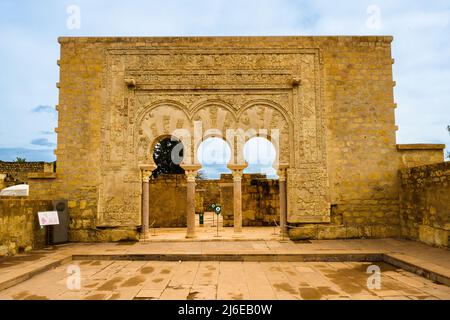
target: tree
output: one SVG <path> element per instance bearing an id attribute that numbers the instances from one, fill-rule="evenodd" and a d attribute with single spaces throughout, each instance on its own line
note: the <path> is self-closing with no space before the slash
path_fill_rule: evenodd
<path id="1" fill-rule="evenodd" d="M 165 138 L 157 143 L 154 149 L 153 158 L 157 166 L 157 170 L 153 171 L 152 177 L 155 178 L 162 174 L 184 174 L 184 170 L 180 167 L 181 160 L 183 157 L 183 146 L 180 141 L 172 138 Z"/>
<path id="2" fill-rule="evenodd" d="M 208 176 L 206 171 L 202 170 L 200 170 L 197 175 L 196 179 L 201 180 L 208 180 Z"/>
<path id="3" fill-rule="evenodd" d="M 25 158 L 17 157 L 16 157 L 16 162 L 21 163 L 25 163 L 26 161 L 26 159 Z"/>

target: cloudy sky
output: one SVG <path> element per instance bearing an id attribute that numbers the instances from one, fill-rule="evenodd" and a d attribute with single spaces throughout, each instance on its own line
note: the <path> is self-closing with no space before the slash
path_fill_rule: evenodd
<path id="1" fill-rule="evenodd" d="M 398 143 L 446 143 L 450 148 L 450 136 L 445 129 L 450 123 L 450 0 L 421 1 L 407 0 L 368 1 L 294 0 L 170 0 L 124 1 L 40 0 L 0 0 L 0 35 L 1 39 L 0 62 L 0 160 L 14 160 L 16 156 L 25 157 L 29 160 L 54 160 L 53 150 L 56 142 L 54 129 L 57 125 L 57 117 L 54 107 L 58 100 L 55 84 L 58 80 L 58 69 L 56 63 L 59 55 L 58 36 L 176 36 L 224 35 L 394 35 L 393 54 L 395 59 L 394 76 L 397 83 L 395 97 L 397 104 Z M 80 15 L 79 26 L 72 18 L 79 8 Z"/>

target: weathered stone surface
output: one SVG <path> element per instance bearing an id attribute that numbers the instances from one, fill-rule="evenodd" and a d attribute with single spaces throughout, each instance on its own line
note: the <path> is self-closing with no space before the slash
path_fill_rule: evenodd
<path id="1" fill-rule="evenodd" d="M 45 229 L 41 229 L 39 225 L 37 212 L 42 211 L 48 211 L 53 209 L 53 205 L 51 201 L 43 200 L 30 200 L 25 197 L 8 197 L 6 198 L 0 198 L 0 255 L 13 255 L 22 252 L 30 251 L 32 249 L 43 247 L 45 243 Z"/>
<path id="2" fill-rule="evenodd" d="M 400 234 L 398 169 L 413 163 L 432 163 L 444 158 L 441 150 L 421 150 L 402 158 L 406 151 L 396 149 L 391 48 L 392 37 L 227 37 L 147 38 L 61 38 L 59 119 L 56 180 L 33 179 L 32 197 L 41 198 L 46 194 L 75 202 L 70 209 L 72 239 L 107 240 L 103 235 L 113 231 L 127 237 L 141 225 L 141 166 L 152 163 L 152 148 L 157 140 L 168 135 L 177 136 L 176 129 L 193 130 L 194 121 L 202 121 L 202 134 L 211 129 L 279 130 L 279 139 L 275 146 L 281 162 L 289 165 L 287 172 L 287 198 L 288 224 L 301 226 L 306 223 L 332 223 L 322 230 L 321 237 L 343 236 L 342 226 L 353 236 L 370 237 Z M 246 208 L 243 200 L 243 220 L 267 223 L 277 214 L 264 214 L 262 221 L 254 209 Z M 221 196 L 226 211 L 233 188 L 224 185 Z M 233 150 L 234 158 L 242 157 L 242 150 Z M 273 141 L 278 140 L 270 130 L 267 138 Z M 270 192 L 267 207 L 274 207 Z M 175 220 L 182 214 L 175 213 Z"/>
<path id="3" fill-rule="evenodd" d="M 401 184 L 400 203 L 400 211 L 402 235 L 408 238 L 420 240 L 428 244 L 447 247 L 449 243 L 450 229 L 449 231 L 450 219 L 450 162 L 443 163 L 401 170 L 399 175 Z"/>
<path id="4" fill-rule="evenodd" d="M 30 174 L 39 175 L 48 175 L 52 174 L 55 170 L 55 163 L 37 162 L 8 162 L 0 161 L 0 190 L 7 187 L 19 184 L 28 183 Z"/>
<path id="5" fill-rule="evenodd" d="M 186 227 L 186 180 L 184 175 L 163 175 L 151 181 L 150 188 L 150 192 L 153 196 L 150 200 L 150 223 L 157 227 L 173 228 L 176 227 Z M 243 226 L 269 226 L 274 225 L 274 219 L 279 224 L 279 205 L 278 180 L 267 180 L 266 175 L 254 175 L 244 174 L 242 180 L 242 202 Z M 233 227 L 233 192 L 232 179 L 230 175 L 222 175 L 221 180 L 198 180 L 196 188 L 196 213 L 213 212 L 211 204 L 221 204 L 224 226 L 229 227 Z"/>

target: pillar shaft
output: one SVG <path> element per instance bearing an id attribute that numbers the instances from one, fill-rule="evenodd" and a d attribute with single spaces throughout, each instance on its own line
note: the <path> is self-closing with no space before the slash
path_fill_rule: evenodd
<path id="1" fill-rule="evenodd" d="M 187 184 L 186 185 L 187 189 L 186 214 L 186 221 L 187 229 L 186 238 L 196 238 L 195 226 L 196 218 L 195 209 L 196 203 L 195 199 L 196 191 L 196 182 L 197 172 L 201 167 L 200 165 L 192 164 L 183 164 L 181 165 L 185 172 Z"/>
<path id="2" fill-rule="evenodd" d="M 242 233 L 242 181 L 243 171 L 247 166 L 247 164 L 231 164 L 227 167 L 232 170 L 233 180 L 233 197 L 234 231 L 236 233 Z"/>
<path id="3" fill-rule="evenodd" d="M 234 232 L 239 233 L 243 232 L 242 231 L 242 187 L 241 183 L 242 179 L 241 176 L 236 175 L 233 175 L 234 185 Z"/>
<path id="4" fill-rule="evenodd" d="M 286 184 L 286 180 L 280 180 L 279 183 L 279 194 L 280 200 L 279 198 L 280 204 L 280 219 L 281 233 L 285 235 L 287 234 L 287 203 Z"/>
<path id="5" fill-rule="evenodd" d="M 150 193 L 149 195 L 150 176 L 152 175 L 152 171 L 156 169 L 156 165 L 149 164 L 151 165 L 141 166 L 142 189 L 141 218 L 141 234 L 140 236 L 142 240 L 148 238 L 149 232 L 149 217 L 150 213 L 149 202 Z"/>
<path id="6" fill-rule="evenodd" d="M 195 186 L 196 188 L 195 182 L 195 178 L 190 180 L 188 176 L 187 185 L 187 202 L 186 211 L 187 227 L 187 231 L 186 238 L 194 238 L 195 236 Z"/>
<path id="7" fill-rule="evenodd" d="M 286 173 L 287 165 L 280 165 L 280 168 L 278 169 L 279 183 L 279 190 L 280 212 L 280 231 L 281 235 L 288 235 L 287 220 L 287 190 Z"/>
<path id="8" fill-rule="evenodd" d="M 142 184 L 142 233 L 144 237 L 148 235 L 149 229 L 149 181 L 143 181 Z"/>

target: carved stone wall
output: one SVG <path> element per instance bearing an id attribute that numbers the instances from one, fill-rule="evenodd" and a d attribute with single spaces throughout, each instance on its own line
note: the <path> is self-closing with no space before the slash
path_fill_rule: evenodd
<path id="1" fill-rule="evenodd" d="M 99 194 L 99 225 L 139 225 L 140 188 L 138 167 L 152 162 L 152 148 L 161 136 L 176 135 L 177 129 L 186 129 L 190 135 L 190 140 L 194 139 L 194 122 L 200 122 L 202 135 L 217 131 L 226 136 L 226 130 L 242 130 L 248 133 L 247 140 L 256 135 L 259 130 L 267 130 L 267 137 L 274 143 L 279 155 L 279 161 L 290 165 L 290 172 L 293 183 L 289 184 L 289 219 L 293 222 L 321 222 L 329 220 L 329 205 L 327 201 L 327 176 L 322 115 L 323 111 L 321 81 L 321 51 L 317 48 L 274 48 L 264 45 L 254 49 L 243 47 L 231 47 L 227 44 L 212 48 L 205 46 L 182 46 L 175 43 L 168 47 L 154 46 L 150 43 L 137 47 L 125 42 L 118 42 L 113 45 L 104 44 L 105 56 L 105 102 L 103 106 L 101 167 L 102 179 Z M 193 142 L 191 149 L 185 157 L 193 154 L 201 140 Z M 235 159 L 243 159 L 243 150 L 235 149 Z M 296 179 L 300 175 L 307 175 L 309 179 Z M 178 136 L 183 143 L 187 136 Z M 125 86 L 127 81 L 134 85 Z M 302 192 L 302 201 L 298 200 Z"/>

